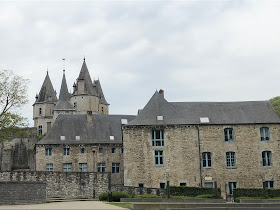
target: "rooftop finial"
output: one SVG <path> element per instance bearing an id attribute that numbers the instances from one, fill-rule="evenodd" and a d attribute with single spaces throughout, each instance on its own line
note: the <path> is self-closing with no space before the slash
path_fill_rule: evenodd
<path id="1" fill-rule="evenodd" d="M 47 67 L 47 76 L 48 74 L 48 65 Z"/>
<path id="2" fill-rule="evenodd" d="M 63 62 L 63 70 L 65 70 L 65 58 L 62 58 Z"/>
<path id="3" fill-rule="evenodd" d="M 84 54 L 84 59 L 83 59 L 85 62 L 85 56 Z"/>
<path id="4" fill-rule="evenodd" d="M 63 75 L 65 75 L 65 68 L 63 71 Z"/>

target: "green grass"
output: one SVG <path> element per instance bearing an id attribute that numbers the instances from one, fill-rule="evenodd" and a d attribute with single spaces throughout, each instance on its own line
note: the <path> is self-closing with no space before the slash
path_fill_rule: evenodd
<path id="1" fill-rule="evenodd" d="M 114 205 L 120 207 L 131 209 L 131 203 L 123 202 L 104 202 L 107 204 Z"/>
<path id="2" fill-rule="evenodd" d="M 237 197 L 239 198 L 235 198 L 235 202 L 240 203 L 240 199 L 276 199 L 278 198 L 274 198 L 260 197 Z M 279 197 L 278 199 L 280 199 Z"/>

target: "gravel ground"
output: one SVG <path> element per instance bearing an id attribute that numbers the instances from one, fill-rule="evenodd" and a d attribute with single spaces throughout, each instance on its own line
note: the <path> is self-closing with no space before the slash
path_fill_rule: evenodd
<path id="1" fill-rule="evenodd" d="M 71 202 L 73 201 L 69 202 L 59 202 L 40 204 L 36 204 L 16 205 L 0 205 L 0 209 L 48 209 L 52 210 L 59 209 L 92 209 L 96 210 L 99 209 L 113 209 L 111 210 L 120 209 L 124 209 L 128 210 L 125 208 L 123 208 L 112 205 L 106 204 L 100 201 L 77 201 Z"/>

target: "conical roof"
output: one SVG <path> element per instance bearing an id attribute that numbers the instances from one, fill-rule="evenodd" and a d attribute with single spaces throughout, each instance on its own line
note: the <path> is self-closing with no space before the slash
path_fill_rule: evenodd
<path id="1" fill-rule="evenodd" d="M 56 93 L 54 89 L 49 76 L 47 71 L 47 74 L 44 81 L 37 99 L 36 102 L 56 102 L 58 101 L 56 95 Z"/>
<path id="2" fill-rule="evenodd" d="M 84 92 L 85 94 L 96 95 L 96 93 L 93 87 L 93 84 L 88 70 L 85 60 L 85 58 L 79 75 L 79 76 L 77 80 L 77 82 L 80 80 L 84 80 L 85 87 L 84 88 Z"/>
<path id="3" fill-rule="evenodd" d="M 159 125 L 174 124 L 179 122 L 183 120 L 173 104 L 166 101 L 162 95 L 157 91 L 156 91 L 152 97 L 146 105 L 137 116 L 136 118 L 129 123 L 129 125 Z M 163 116 L 163 120 L 159 120 L 158 121 L 157 116 Z"/>
<path id="4" fill-rule="evenodd" d="M 94 80 L 94 84 L 93 85 L 95 88 L 97 94 L 100 99 L 100 103 L 102 104 L 109 105 L 106 100 L 102 90 L 101 85 L 99 80 Z"/>

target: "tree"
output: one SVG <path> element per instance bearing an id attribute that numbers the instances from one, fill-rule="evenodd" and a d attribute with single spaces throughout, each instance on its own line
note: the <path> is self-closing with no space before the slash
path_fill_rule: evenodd
<path id="1" fill-rule="evenodd" d="M 21 107 L 28 102 L 27 95 L 27 85 L 29 80 L 23 78 L 23 77 L 16 75 L 10 70 L 2 70 L 0 73 L 0 141 L 7 140 L 20 133 L 22 127 L 27 126 L 27 120 L 18 114 L 11 111 Z"/>
<path id="2" fill-rule="evenodd" d="M 280 96 L 276 96 L 278 97 L 275 97 L 269 100 L 272 105 L 274 109 L 280 118 Z"/>

